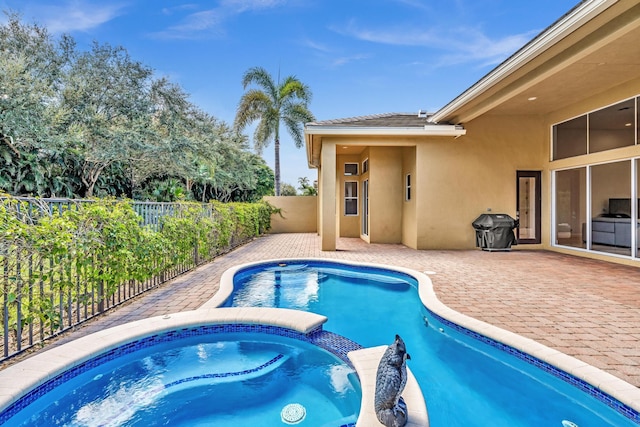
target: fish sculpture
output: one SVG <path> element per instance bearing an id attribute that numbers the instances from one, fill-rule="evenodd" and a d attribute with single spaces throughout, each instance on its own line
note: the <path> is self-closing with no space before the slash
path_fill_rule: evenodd
<path id="1" fill-rule="evenodd" d="M 379 421 L 386 427 L 401 427 L 405 426 L 408 420 L 407 406 L 401 396 L 407 381 L 406 362 L 411 356 L 407 353 L 405 343 L 399 335 L 396 335 L 394 343 L 390 345 L 384 353 L 379 363 L 376 378 L 374 410 Z"/>

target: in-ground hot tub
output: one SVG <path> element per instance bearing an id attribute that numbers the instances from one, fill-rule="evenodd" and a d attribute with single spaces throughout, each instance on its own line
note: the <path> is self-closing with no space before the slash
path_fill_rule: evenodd
<path id="1" fill-rule="evenodd" d="M 221 425 L 247 426 L 320 425 L 346 425 L 355 423 L 360 409 L 361 393 L 358 378 L 346 358 L 346 351 L 360 348 L 356 343 L 322 330 L 323 317 L 307 313 L 275 309 L 203 310 L 147 320 L 101 332 L 51 350 L 0 372 L 0 388 L 5 392 L 9 385 L 26 393 L 12 398 L 4 393 L 0 414 L 0 425 L 12 426 L 72 425 L 76 426 Z M 72 357 L 79 347 L 86 350 L 77 357 Z"/>

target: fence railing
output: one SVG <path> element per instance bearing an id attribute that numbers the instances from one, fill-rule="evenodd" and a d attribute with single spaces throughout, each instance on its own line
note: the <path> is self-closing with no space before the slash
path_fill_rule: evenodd
<path id="1" fill-rule="evenodd" d="M 12 357 L 167 281 L 264 232 L 269 226 L 270 208 L 265 204 L 214 204 L 130 202 L 83 200 L 14 198 L 3 197 L 0 203 L 0 362 Z"/>

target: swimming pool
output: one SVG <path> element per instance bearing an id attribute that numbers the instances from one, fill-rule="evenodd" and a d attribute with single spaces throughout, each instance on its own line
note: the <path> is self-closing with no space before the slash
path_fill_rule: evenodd
<path id="1" fill-rule="evenodd" d="M 79 426 L 147 426 L 151 425 L 196 426 L 224 425 L 281 427 L 285 425 L 316 426 L 339 426 L 355 423 L 360 407 L 361 391 L 355 372 L 345 361 L 347 351 L 360 348 L 357 344 L 324 330 L 318 326 L 318 319 L 296 319 L 305 333 L 281 326 L 268 325 L 274 317 L 287 317 L 291 311 L 266 312 L 262 310 L 251 319 L 252 313 L 237 313 L 244 323 L 228 323 L 228 316 L 215 314 L 221 323 L 192 325 L 193 319 L 209 317 L 206 312 L 187 314 L 192 320 L 175 323 L 180 327 L 143 335 L 77 364 L 38 386 L 0 413 L 0 424 L 8 426 L 35 426 L 56 425 Z M 9 376 L 2 372 L 4 387 Z M 143 323 L 143 330 L 152 327 L 149 322 Z M 253 323 L 259 317 L 263 323 Z"/>
<path id="2" fill-rule="evenodd" d="M 365 347 L 389 344 L 396 332 L 404 338 L 411 358 L 408 364 L 418 381 L 426 400 L 432 427 L 449 426 L 551 426 L 576 425 L 580 427 L 631 426 L 640 420 L 637 412 L 582 380 L 522 351 L 459 325 L 428 309 L 422 303 L 424 291 L 413 276 L 400 272 L 368 266 L 349 265 L 321 260 L 285 260 L 244 266 L 232 270 L 233 289 L 225 306 L 275 306 L 311 311 L 328 317 L 326 328 L 360 343 Z M 221 282 L 221 294 L 213 303 L 219 304 L 225 293 Z"/>

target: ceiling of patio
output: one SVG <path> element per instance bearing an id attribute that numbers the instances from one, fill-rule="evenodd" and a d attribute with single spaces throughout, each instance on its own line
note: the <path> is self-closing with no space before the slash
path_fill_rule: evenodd
<path id="1" fill-rule="evenodd" d="M 613 19 L 606 16 L 595 19 L 586 26 L 573 33 L 506 77 L 477 97 L 459 108 L 447 120 L 452 123 L 464 123 L 482 114 L 546 114 L 582 101 L 588 96 L 604 92 L 640 76 L 640 5 L 636 2 L 620 1 L 628 9 Z"/>
<path id="2" fill-rule="evenodd" d="M 336 150 L 338 155 L 356 155 L 362 153 L 366 147 L 367 146 L 357 145 L 339 145 Z"/>

